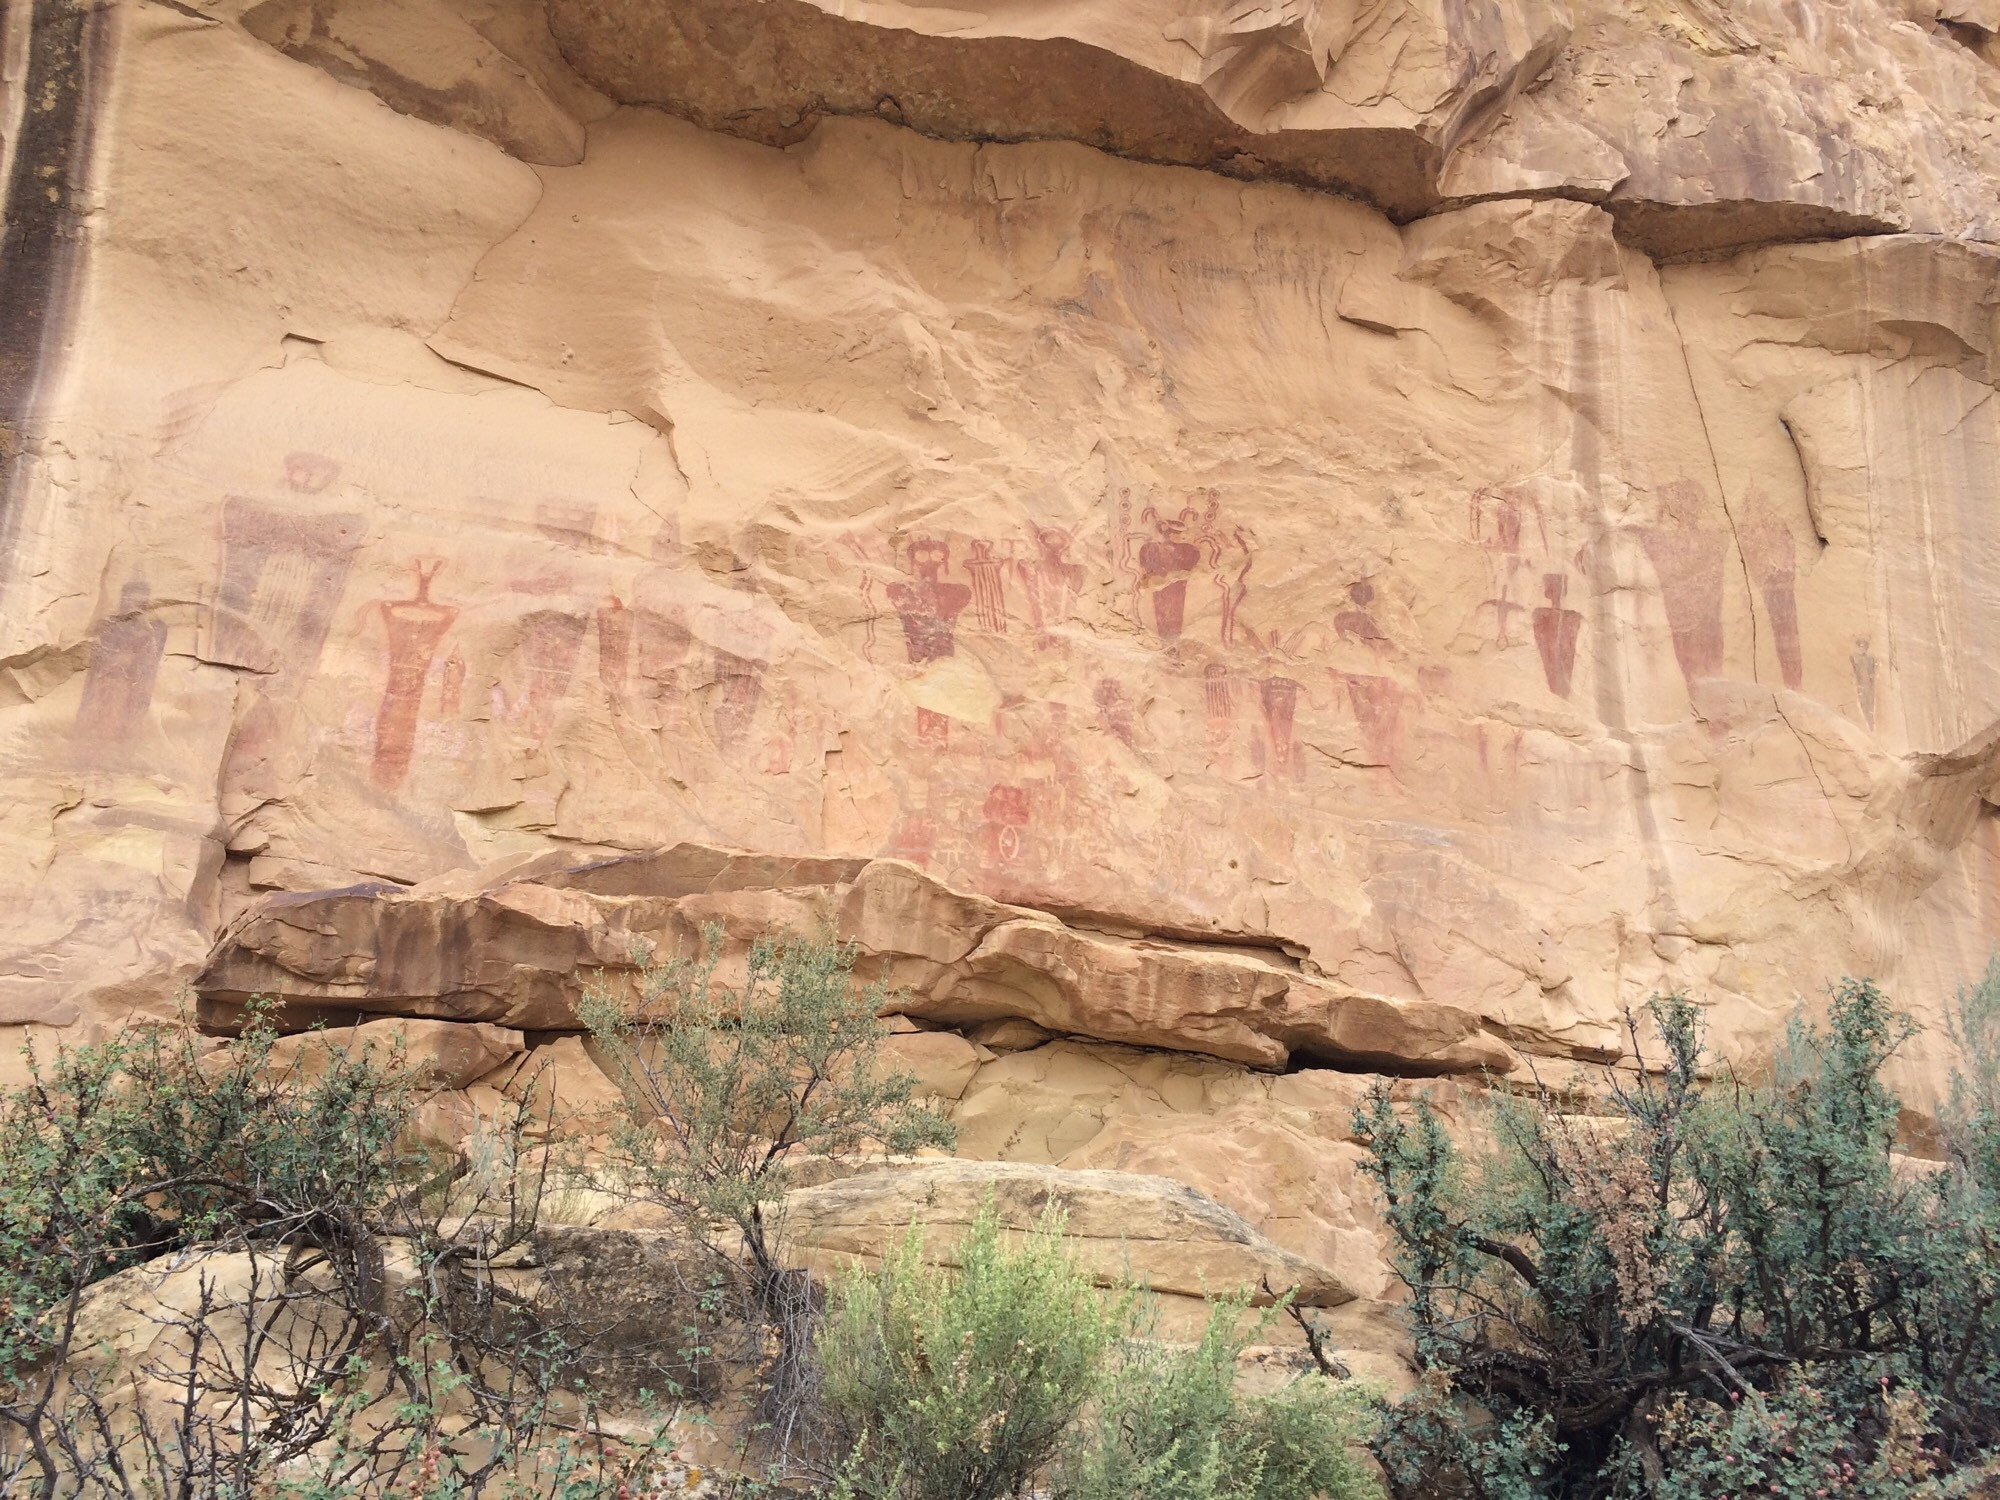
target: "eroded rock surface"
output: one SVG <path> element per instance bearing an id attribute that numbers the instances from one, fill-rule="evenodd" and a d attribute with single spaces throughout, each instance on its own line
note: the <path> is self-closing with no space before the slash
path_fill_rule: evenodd
<path id="1" fill-rule="evenodd" d="M 1615 1055 L 1626 1009 L 1669 987 L 1702 999 L 1720 1052 L 1753 1065 L 1832 978 L 1868 974 L 1923 1017 L 1986 964 L 2000 920 L 2000 406 L 1993 398 L 2000 325 L 2000 15 L 1987 0 L 1434 0 L 918 5 L 879 0 L 120 0 L 4 10 L 0 394 L 0 1043 L 97 1033 L 195 986 L 217 1026 L 264 992 L 293 1020 L 483 1026 L 425 1119 L 446 1140 L 540 1089 L 587 1135 L 617 1104 L 574 1024 L 581 971 L 629 969 L 634 947 L 833 923 L 900 997 L 899 1054 L 958 1121 L 969 1157 L 1174 1176 L 1375 1299 L 1391 1291 L 1344 1123 L 1373 1071 L 1444 1095 Z M 1943 1027 L 1933 1024 L 1894 1064 L 1918 1114 L 1942 1086 Z"/>
<path id="2" fill-rule="evenodd" d="M 1996 256 L 1983 239 L 1993 73 L 1972 20 L 1854 0 L 1802 25 L 1784 6 L 1628 5 L 1270 7 L 1254 23 L 1196 10 L 742 6 L 260 0 L 179 9 L 136 1 L 100 10 L 76 60 L 101 124 L 74 233 L 45 240 L 64 336 L 14 370 L 0 648 L 14 919 L 0 963 L 0 1018 L 104 1020 L 161 1004 L 262 895 L 355 887 L 276 944 L 329 1000 L 440 1015 L 560 1016 L 566 997 L 529 976 L 603 958 L 592 893 L 525 882 L 454 910 L 457 971 L 387 938 L 439 886 L 500 862 L 708 843 L 860 867 L 904 859 L 968 902 L 1020 910 L 892 944 L 935 1022 L 1009 1021 L 1244 1059 L 1474 1067 L 1462 1015 L 1518 1051 L 1589 1058 L 1617 1049 L 1622 1008 L 1673 984 L 1715 1001 L 1724 1048 L 1756 1054 L 1798 996 L 1841 972 L 1873 973 L 1922 1010 L 1983 962 L 1996 895 L 1990 505 Z M 1310 144 L 1358 161 L 1424 160 L 1407 201 L 1355 180 L 1355 200 L 1301 187 L 1283 152 Z M 1113 122 L 992 116 L 1036 78 Z M 1908 228 L 1663 266 L 1645 254 L 1715 249 L 1723 241 Z M 1263 152 L 1224 158 L 1172 145 L 1199 112 Z M 476 972 L 488 928 L 549 946 L 502 977 Z M 385 937 L 370 974 L 339 973 L 355 923 Z M 971 67 L 983 47 L 1071 60 L 1034 71 Z M 842 89 L 896 76 L 903 121 Z M 24 53 L 61 71 L 53 33 Z"/>

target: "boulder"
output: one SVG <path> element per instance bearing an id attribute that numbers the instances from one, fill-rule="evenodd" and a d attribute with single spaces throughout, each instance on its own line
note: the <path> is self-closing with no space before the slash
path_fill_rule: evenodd
<path id="1" fill-rule="evenodd" d="M 966 1039 L 997 1053 L 1008 1053 L 1033 1049 L 1050 1040 L 1053 1033 L 1029 1020 L 1019 1017 L 1008 1017 L 979 1023 L 965 1028 Z"/>
<path id="2" fill-rule="evenodd" d="M 960 1098 L 982 1064 L 994 1054 L 953 1033 L 940 1031 L 918 1031 L 886 1037 L 880 1049 L 880 1063 L 883 1070 L 906 1072 L 915 1078 L 915 1094 L 949 1101 Z"/>
<path id="3" fill-rule="evenodd" d="M 1099 1285 L 1113 1288 L 1134 1280 L 1161 1294 L 1200 1297 L 1248 1286 L 1266 1303 L 1269 1293 L 1296 1288 L 1299 1305 L 1326 1308 L 1352 1300 L 1354 1294 L 1333 1270 L 1281 1249 L 1241 1217 L 1202 1194 L 1165 1178 L 1111 1171 L 1073 1171 L 1031 1164 L 939 1160 L 908 1163 L 795 1190 L 786 1199 L 786 1232 L 795 1252 L 820 1265 L 876 1259 L 915 1224 L 925 1230 L 926 1254 L 940 1264 L 954 1265 L 954 1246 L 990 1197 L 1005 1229 L 1016 1234 L 1034 1228 L 1051 1208 L 1063 1214 L 1066 1243 Z"/>
<path id="4" fill-rule="evenodd" d="M 395 1061 L 447 1090 L 460 1090 L 522 1054 L 527 1045 L 521 1032 L 489 1023 L 396 1018 L 375 1020 L 345 1028 L 281 1036 L 272 1046 L 270 1065 L 316 1076 L 332 1054 L 371 1058 L 384 1067 Z"/>

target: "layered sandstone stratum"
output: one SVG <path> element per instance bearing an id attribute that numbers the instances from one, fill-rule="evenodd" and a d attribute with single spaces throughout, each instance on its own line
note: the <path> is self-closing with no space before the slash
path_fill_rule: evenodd
<path id="1" fill-rule="evenodd" d="M 1669 986 L 1707 1003 L 1720 1050 L 1748 1062 L 1837 975 L 1872 975 L 1922 1015 L 1983 966 L 2000 924 L 2000 4 L 1993 0 L 14 0 L 5 6 L 0 361 L 0 1051 L 53 1027 L 84 1035 L 194 989 L 211 1021 L 266 993 L 306 1015 L 401 1014 L 481 1027 L 437 1045 L 496 1065 L 453 1097 L 468 1116 L 542 1050 L 593 1085 L 572 1009 L 580 966 L 629 962 L 631 941 L 830 920 L 903 992 L 898 1049 L 958 1114 L 962 1156 L 1138 1175 L 1164 1223 L 1315 1265 L 1341 1297 L 1388 1291 L 1346 1119 L 1371 1072 L 1441 1094 L 1615 1056 L 1623 1009 Z M 1941 1076 L 1935 1032 L 1897 1064 L 1918 1103 Z M 831 1184 L 827 1247 L 880 1208 Z M 1164 1177 L 1220 1202 L 1187 1210 Z"/>

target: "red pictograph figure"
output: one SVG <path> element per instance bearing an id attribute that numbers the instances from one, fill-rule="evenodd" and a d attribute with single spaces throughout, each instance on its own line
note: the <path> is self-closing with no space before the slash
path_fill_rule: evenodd
<path id="1" fill-rule="evenodd" d="M 919 743 L 927 748 L 937 752 L 948 750 L 950 737 L 950 717 L 919 706 L 916 710 L 916 734 Z"/>
<path id="2" fill-rule="evenodd" d="M 389 675 L 375 721 L 372 775 L 376 785 L 390 790 L 400 785 L 410 769 L 425 684 L 438 647 L 459 612 L 455 608 L 430 600 L 430 586 L 445 564 L 440 560 L 427 567 L 420 561 L 413 563 L 417 592 L 411 600 L 383 601 L 378 605 L 388 637 Z"/>
<path id="3" fill-rule="evenodd" d="M 1100 678 L 1094 685 L 1093 696 L 1101 726 L 1115 738 L 1129 747 L 1133 744 L 1135 728 L 1132 707 L 1126 698 L 1123 686 L 1116 679 Z"/>
<path id="4" fill-rule="evenodd" d="M 989 861 L 996 863 L 1012 862 L 1020 857 L 1032 810 L 1027 789 L 1008 785 L 996 785 L 990 790 L 984 804 L 986 850 Z"/>
<path id="5" fill-rule="evenodd" d="M 1209 662 L 1204 669 L 1204 711 L 1210 739 L 1216 743 L 1227 741 L 1233 731 L 1234 708 L 1234 689 L 1227 667 L 1221 662 Z"/>
<path id="6" fill-rule="evenodd" d="M 615 593 L 607 603 L 596 611 L 599 680 L 614 702 L 624 699 L 628 677 L 633 633 L 633 613 Z"/>
<path id="7" fill-rule="evenodd" d="M 1873 728 L 1875 723 L 1878 663 L 1873 655 L 1868 637 L 1858 637 L 1850 659 L 1856 686 L 1857 703 L 1868 725 Z"/>
<path id="8" fill-rule="evenodd" d="M 1014 564 L 1025 588 L 1033 621 L 1045 645 L 1052 630 L 1069 622 L 1085 580 L 1085 566 L 1070 560 L 1067 553 L 1074 540 L 1073 533 L 1051 526 L 1033 528 L 1034 558 Z"/>
<path id="9" fill-rule="evenodd" d="M 1565 574 L 1544 574 L 1543 585 L 1547 604 L 1533 611 L 1533 631 L 1544 669 L 1546 684 L 1551 691 L 1566 699 L 1570 693 L 1576 653 L 1583 617 L 1579 611 L 1563 607 L 1567 581 Z"/>
<path id="10" fill-rule="evenodd" d="M 1359 641 L 1377 652 L 1386 648 L 1392 643 L 1373 618 L 1370 608 L 1375 598 L 1375 589 L 1370 581 L 1363 579 L 1350 584 L 1348 591 L 1351 607 L 1336 614 L 1334 622 L 1336 635 L 1343 640 Z"/>
<path id="11" fill-rule="evenodd" d="M 649 608 L 642 603 L 632 611 L 635 617 L 632 628 L 633 654 L 638 682 L 635 690 L 641 697 L 656 701 L 670 698 L 681 690 L 681 674 L 692 652 L 693 640 L 691 629 L 683 615 L 671 606 L 665 610 Z"/>
<path id="12" fill-rule="evenodd" d="M 1377 676 L 1346 674 L 1345 682 L 1351 706 L 1359 728 L 1364 749 L 1374 763 L 1393 767 L 1398 747 L 1398 726 L 1401 704 L 1401 690 L 1392 679 Z"/>
<path id="13" fill-rule="evenodd" d="M 1225 567 L 1218 565 L 1214 578 L 1221 593 L 1219 639 L 1224 648 L 1236 645 L 1240 636 L 1247 636 L 1253 645 L 1260 643 L 1257 632 L 1240 620 L 1240 613 L 1250 591 L 1247 580 L 1254 564 L 1254 549 L 1251 536 L 1247 529 L 1239 527 L 1234 531 L 1234 540 L 1242 563 L 1232 578 Z"/>
<path id="14" fill-rule="evenodd" d="M 908 661 L 917 665 L 953 656 L 956 649 L 956 621 L 972 599 L 970 587 L 942 579 L 950 559 L 949 544 L 924 536 L 912 539 L 906 556 L 913 579 L 891 582 L 886 589 L 903 625 Z"/>
<path id="15" fill-rule="evenodd" d="M 941 836 L 941 830 L 935 818 L 925 812 L 905 818 L 890 841 L 889 852 L 893 857 L 905 859 L 920 865 L 927 865 L 934 858 Z"/>
<path id="16" fill-rule="evenodd" d="M 994 555 L 994 543 L 976 539 L 970 543 L 971 555 L 963 566 L 971 581 L 971 594 L 974 616 L 980 629 L 995 634 L 1005 633 L 1008 623 L 1004 581 L 1005 560 Z"/>
<path id="17" fill-rule="evenodd" d="M 584 615 L 552 610 L 534 612 L 524 617 L 514 663 L 524 697 L 528 731 L 538 741 L 551 732 L 557 711 L 570 688 L 589 621 Z"/>
<path id="18" fill-rule="evenodd" d="M 1673 531 L 1650 529 L 1643 532 L 1643 542 L 1661 588 L 1676 659 L 1690 691 L 1697 682 L 1721 675 L 1723 658 L 1721 610 L 1728 542 L 1726 535 L 1710 531 Z"/>
<path id="19" fill-rule="evenodd" d="M 1662 486 L 1658 492 L 1663 525 L 1643 530 L 1640 535 L 1660 586 L 1676 658 L 1690 692 L 1699 681 L 1721 675 L 1724 652 L 1721 612 L 1729 539 L 1725 533 L 1703 528 L 1698 524 L 1704 504 L 1703 491 L 1691 481 L 1680 480 Z"/>
<path id="20" fill-rule="evenodd" d="M 125 749 L 148 713 L 167 638 L 167 624 L 149 611 L 149 584 L 144 580 L 133 580 L 122 585 L 117 613 L 100 624 L 90 655 L 82 699 L 73 727 L 74 742 L 94 760 L 112 756 Z"/>
<path id="21" fill-rule="evenodd" d="M 440 677 L 440 717 L 447 719 L 455 719 L 461 711 L 467 668 L 465 660 L 455 647 L 442 667 Z"/>
<path id="22" fill-rule="evenodd" d="M 714 667 L 719 691 L 712 714 L 717 745 L 726 752 L 732 752 L 740 746 L 752 726 L 762 694 L 764 662 L 719 649 L 714 652 Z"/>
<path id="23" fill-rule="evenodd" d="M 1472 537 L 1483 547 L 1511 554 L 1519 552 L 1522 527 L 1522 509 L 1518 499 L 1510 495 L 1495 495 L 1491 489 L 1481 489 L 1473 494 L 1470 505 Z"/>
<path id="24" fill-rule="evenodd" d="M 1152 525 L 1155 534 L 1136 549 L 1142 589 L 1149 591 L 1155 628 L 1162 641 L 1175 642 L 1183 633 L 1189 580 L 1203 559 L 1209 541 L 1204 527 L 1215 518 L 1216 508 L 1213 502 L 1205 515 L 1188 505 L 1176 517 L 1167 517 L 1147 506 L 1141 518 Z"/>
<path id="25" fill-rule="evenodd" d="M 1294 766 L 1294 730 L 1296 706 L 1301 684 L 1286 677 L 1270 677 L 1262 680 L 1258 685 L 1269 745 L 1272 769 L 1278 773 L 1289 774 Z"/>
<path id="26" fill-rule="evenodd" d="M 222 511 L 223 557 L 211 618 L 208 652 L 215 659 L 293 681 L 309 676 L 316 667 L 353 559 L 366 531 L 360 515 L 303 510 L 295 500 L 270 503 L 229 495 Z M 315 455 L 292 455 L 286 472 L 302 485 L 323 483 L 332 463 Z M 303 488 L 301 494 L 317 494 L 317 489 Z"/>
<path id="27" fill-rule="evenodd" d="M 1765 519 L 1748 524 L 1741 529 L 1741 545 L 1747 567 L 1763 598 L 1771 625 L 1783 681 L 1788 689 L 1799 689 L 1802 679 L 1802 657 L 1796 599 L 1796 543 L 1791 531 L 1775 520 Z"/>

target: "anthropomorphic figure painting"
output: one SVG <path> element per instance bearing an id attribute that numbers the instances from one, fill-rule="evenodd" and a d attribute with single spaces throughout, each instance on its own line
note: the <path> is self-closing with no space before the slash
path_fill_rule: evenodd
<path id="1" fill-rule="evenodd" d="M 102 761 L 125 749 L 148 715 L 167 638 L 167 624 L 149 610 L 150 593 L 147 581 L 138 578 L 122 585 L 117 612 L 100 624 L 88 664 L 82 698 L 73 728 L 73 740 L 89 759 Z"/>
<path id="2" fill-rule="evenodd" d="M 1660 488 L 1662 524 L 1642 530 L 1642 540 L 1659 585 L 1678 665 L 1690 692 L 1701 681 L 1723 674 L 1722 597 L 1730 541 L 1727 533 L 1700 525 L 1701 491 L 1691 481 L 1678 481 Z"/>
<path id="3" fill-rule="evenodd" d="M 267 501 L 238 496 L 227 496 L 222 507 L 222 558 L 205 654 L 212 659 L 290 680 L 310 675 L 317 667 L 353 559 L 365 532 L 360 515 L 322 511 L 312 499 L 333 484 L 339 466 L 321 455 L 299 453 L 285 459 L 286 497 Z"/>
<path id="4" fill-rule="evenodd" d="M 1577 647 L 1583 620 L 1582 613 L 1564 605 L 1568 582 L 1566 574 L 1550 573 L 1543 576 L 1545 604 L 1533 611 L 1533 629 L 1547 687 L 1558 696 L 1567 699 L 1571 690 Z"/>
<path id="5" fill-rule="evenodd" d="M 1071 560 L 1068 553 L 1075 540 L 1073 532 L 1053 526 L 1032 527 L 1033 557 L 1014 563 L 1026 593 L 1032 618 L 1042 645 L 1052 644 L 1052 632 L 1070 621 L 1083 586 L 1086 574 L 1085 565 Z"/>
<path id="6" fill-rule="evenodd" d="M 1296 710 L 1301 684 L 1289 677 L 1276 676 L 1263 679 L 1258 686 L 1269 748 L 1270 768 L 1276 774 L 1288 776 L 1293 773 L 1296 762 L 1294 736 Z"/>
<path id="7" fill-rule="evenodd" d="M 1797 547 L 1792 532 L 1775 519 L 1763 518 L 1741 527 L 1741 543 L 1746 565 L 1762 596 L 1785 687 L 1795 691 L 1802 685 L 1803 665 L 1796 597 Z"/>
<path id="8" fill-rule="evenodd" d="M 1877 695 L 1878 661 L 1872 652 L 1869 638 L 1856 637 L 1854 648 L 1850 658 L 1855 683 L 1857 703 L 1869 728 L 1874 728 L 1877 711 Z"/>
<path id="9" fill-rule="evenodd" d="M 955 655 L 957 621 L 972 599 L 972 588 L 943 578 L 951 557 L 948 542 L 920 536 L 909 542 L 906 560 L 912 577 L 889 583 L 886 591 L 902 623 L 908 660 L 919 665 Z"/>
<path id="10" fill-rule="evenodd" d="M 1147 599 L 1153 628 L 1163 643 L 1172 644 L 1180 639 L 1185 629 L 1190 581 L 1206 559 L 1212 566 L 1221 560 L 1222 540 L 1215 531 L 1221 502 L 1215 491 L 1208 491 L 1206 508 L 1191 504 L 1170 515 L 1149 504 L 1140 513 L 1141 529 L 1132 529 L 1124 517 L 1129 510 L 1129 493 L 1121 494 L 1121 526 L 1125 538 L 1121 565 L 1134 579 L 1134 593 Z"/>
<path id="11" fill-rule="evenodd" d="M 1373 583 L 1365 578 L 1348 585 L 1349 607 L 1336 614 L 1334 622 L 1335 632 L 1339 639 L 1361 643 L 1378 652 L 1387 649 L 1391 644 L 1390 639 L 1377 623 L 1372 612 L 1376 594 Z"/>
<path id="12" fill-rule="evenodd" d="M 1007 560 L 996 555 L 992 541 L 975 540 L 970 543 L 970 554 L 964 568 L 971 581 L 970 588 L 975 621 L 981 630 L 995 634 L 1004 634 L 1008 625 L 1004 574 Z"/>
<path id="13" fill-rule="evenodd" d="M 444 565 L 442 559 L 426 565 L 421 561 L 412 562 L 416 591 L 411 599 L 382 601 L 378 606 L 388 639 L 388 677 L 375 720 L 372 775 L 376 785 L 390 791 L 402 784 L 411 767 L 424 690 L 439 645 L 457 617 L 457 608 L 430 599 L 431 586 Z"/>
<path id="14" fill-rule="evenodd" d="M 984 804 L 986 851 L 989 862 L 996 864 L 1012 863 L 1020 859 L 1031 816 L 1031 802 L 1027 790 L 1019 786 L 997 785 L 990 790 Z"/>

